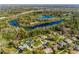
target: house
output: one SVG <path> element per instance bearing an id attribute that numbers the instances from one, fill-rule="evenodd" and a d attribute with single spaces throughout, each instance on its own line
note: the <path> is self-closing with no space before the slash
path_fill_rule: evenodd
<path id="1" fill-rule="evenodd" d="M 50 53 L 49 54 L 53 52 L 54 51 L 50 48 L 48 48 L 44 49 L 44 50 L 46 54 Z"/>
<path id="2" fill-rule="evenodd" d="M 58 42 L 59 45 L 62 46 L 66 45 L 66 42 L 61 41 L 63 42 Z"/>
<path id="3" fill-rule="evenodd" d="M 70 39 L 66 39 L 63 41 L 69 44 L 72 43 L 72 40 Z"/>
<path id="4" fill-rule="evenodd" d="M 79 45 L 75 44 L 74 49 L 78 51 L 79 51 Z"/>
<path id="5" fill-rule="evenodd" d="M 42 35 L 38 36 L 42 39 L 46 39 L 47 37 L 48 36 Z"/>

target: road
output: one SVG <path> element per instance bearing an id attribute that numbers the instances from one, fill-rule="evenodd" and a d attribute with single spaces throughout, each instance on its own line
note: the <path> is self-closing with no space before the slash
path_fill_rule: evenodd
<path id="1" fill-rule="evenodd" d="M 42 11 L 44 10 L 32 10 L 34 11 L 29 11 L 25 12 L 15 15 L 16 17 L 21 15 L 30 13 L 35 12 Z M 8 17 L 2 16 L 4 17 L 0 17 L 0 19 L 10 18 L 12 16 Z"/>

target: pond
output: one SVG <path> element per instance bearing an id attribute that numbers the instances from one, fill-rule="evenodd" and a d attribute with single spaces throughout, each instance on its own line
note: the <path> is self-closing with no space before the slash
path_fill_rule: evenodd
<path id="1" fill-rule="evenodd" d="M 46 23 L 40 24 L 30 27 L 29 26 L 28 28 L 32 29 L 34 29 L 40 27 L 44 27 L 53 25 L 58 24 L 64 21 L 65 20 L 56 20 L 58 21 L 54 21 Z M 9 21 L 9 24 L 12 26 L 19 27 L 19 24 L 16 19 Z M 53 16 L 43 16 L 43 18 L 51 18 Z M 24 27 L 24 28 L 28 29 L 26 28 L 28 27 Z"/>
<path id="2" fill-rule="evenodd" d="M 46 20 L 50 18 L 53 18 L 54 16 L 45 15 L 44 16 L 40 16 L 40 17 L 36 19 L 38 20 Z"/>
<path id="3" fill-rule="evenodd" d="M 19 25 L 17 21 L 18 20 L 12 20 L 8 22 L 10 23 L 9 24 L 13 26 L 18 27 Z"/>
<path id="4" fill-rule="evenodd" d="M 40 27 L 44 27 L 53 25 L 58 24 L 64 21 L 65 20 L 57 20 L 59 21 L 55 21 L 47 23 L 39 24 L 32 27 L 30 28 L 34 29 Z"/>

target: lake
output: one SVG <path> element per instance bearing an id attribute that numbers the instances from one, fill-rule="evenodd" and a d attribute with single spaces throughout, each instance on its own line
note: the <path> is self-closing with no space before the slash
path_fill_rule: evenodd
<path id="1" fill-rule="evenodd" d="M 57 20 L 59 21 L 55 21 L 46 23 L 36 25 L 30 28 L 34 29 L 40 27 L 44 27 L 53 25 L 58 24 L 64 21 L 65 20 Z"/>
<path id="2" fill-rule="evenodd" d="M 32 29 L 35 29 L 36 28 L 49 26 L 53 25 L 58 24 L 64 21 L 65 20 L 56 20 L 58 21 L 54 21 L 46 23 L 40 24 L 30 27 L 28 28 Z M 16 19 L 9 21 L 9 24 L 13 26 L 19 27 L 19 24 Z M 40 18 L 46 18 L 44 19 L 52 18 L 52 16 L 43 16 Z"/>
<path id="3" fill-rule="evenodd" d="M 44 15 L 42 17 L 41 15 L 38 19 L 37 17 L 37 20 L 46 20 L 50 18 L 53 18 L 55 16 Z"/>
<path id="4" fill-rule="evenodd" d="M 14 20 L 9 21 L 9 23 L 10 25 L 18 27 L 19 25 L 16 19 Z"/>

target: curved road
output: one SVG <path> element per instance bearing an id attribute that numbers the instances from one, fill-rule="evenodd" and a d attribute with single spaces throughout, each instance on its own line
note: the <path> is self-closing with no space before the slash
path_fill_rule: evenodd
<path id="1" fill-rule="evenodd" d="M 25 12 L 15 15 L 16 17 L 21 15 L 30 13 L 35 12 L 42 11 L 44 10 L 36 10 L 32 11 L 29 11 Z M 0 19 L 10 18 L 11 17 L 7 17 L 3 16 L 5 17 L 0 17 Z"/>

